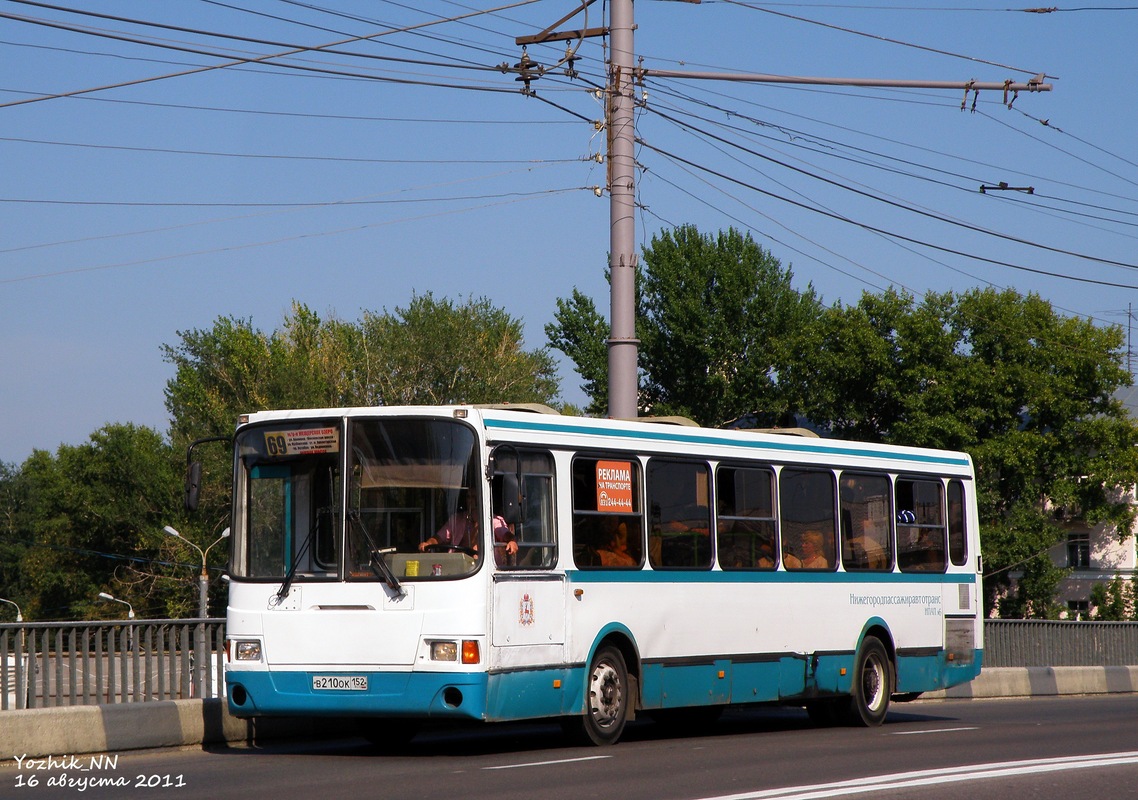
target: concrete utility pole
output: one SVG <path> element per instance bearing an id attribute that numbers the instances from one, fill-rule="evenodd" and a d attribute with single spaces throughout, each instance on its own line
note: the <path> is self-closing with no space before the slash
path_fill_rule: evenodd
<path id="1" fill-rule="evenodd" d="M 608 343 L 609 397 L 608 416 L 615 418 L 636 418 L 638 410 L 638 342 L 635 332 L 635 275 L 636 263 L 635 240 L 635 205 L 634 46 L 633 0 L 610 0 L 610 53 L 607 92 L 608 186 L 610 197 L 610 311 L 611 332 Z"/>
<path id="2" fill-rule="evenodd" d="M 609 418 L 636 418 L 638 411 L 638 340 L 635 334 L 635 273 L 637 261 L 634 211 L 636 199 L 635 165 L 634 90 L 646 77 L 860 87 L 886 87 L 961 90 L 965 94 L 961 108 L 965 109 L 970 92 L 974 100 L 979 91 L 1002 91 L 1004 103 L 1010 107 L 1020 92 L 1051 91 L 1043 73 L 1025 82 L 936 81 L 789 76 L 766 74 L 717 73 L 646 69 L 634 66 L 634 0 L 609 0 L 610 16 L 608 28 L 588 28 L 555 34 L 552 29 L 593 4 L 596 0 L 581 0 L 578 8 L 538 35 L 516 38 L 518 45 L 609 35 L 610 47 L 605 121 L 608 146 L 608 190 L 610 198 L 610 336 L 608 342 Z M 530 79 L 541 76 L 543 69 L 524 59 L 514 69 Z"/>

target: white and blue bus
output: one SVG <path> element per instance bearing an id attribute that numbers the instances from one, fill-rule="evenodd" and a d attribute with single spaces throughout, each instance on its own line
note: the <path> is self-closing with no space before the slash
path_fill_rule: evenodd
<path id="1" fill-rule="evenodd" d="M 878 725 L 892 701 L 970 681 L 980 673 L 983 649 L 976 487 L 971 459 L 963 453 L 832 440 L 774 432 L 717 430 L 681 424 L 565 417 L 541 408 L 456 406 L 270 411 L 243 416 L 236 432 L 226 669 L 228 708 L 238 717 L 318 715 L 361 718 L 375 740 L 405 740 L 422 720 L 509 720 L 559 718 L 586 743 L 612 744 L 635 714 L 710 718 L 729 704 L 777 703 L 803 706 L 815 722 Z"/>

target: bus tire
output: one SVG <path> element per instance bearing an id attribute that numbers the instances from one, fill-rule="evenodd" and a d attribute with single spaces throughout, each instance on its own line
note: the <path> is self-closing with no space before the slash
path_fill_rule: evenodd
<path id="1" fill-rule="evenodd" d="M 624 657 L 617 648 L 607 645 L 599 648 L 592 661 L 586 676 L 585 695 L 585 714 L 565 719 L 567 731 L 582 744 L 598 746 L 610 745 L 617 742 L 629 717 L 630 705 L 633 700 L 630 690 L 631 686 Z"/>
<path id="2" fill-rule="evenodd" d="M 855 725 L 874 727 L 881 725 L 887 714 L 893 687 L 893 670 L 886 648 L 878 638 L 869 635 L 864 641 L 856 656 L 849 710 L 849 721 Z"/>

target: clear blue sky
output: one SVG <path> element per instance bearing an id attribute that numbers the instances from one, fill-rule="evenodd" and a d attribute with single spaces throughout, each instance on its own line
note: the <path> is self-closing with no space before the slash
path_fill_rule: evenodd
<path id="1" fill-rule="evenodd" d="M 219 315 L 246 318 L 268 332 L 278 327 L 294 300 L 343 319 L 407 305 L 414 293 L 487 298 L 525 321 L 527 347 L 541 347 L 558 298 L 578 287 L 607 309 L 608 200 L 594 195 L 606 172 L 591 156 L 603 152 L 602 105 L 589 88 L 603 83 L 603 40 L 583 42 L 574 82 L 556 70 L 533 84 L 540 99 L 523 97 L 513 76 L 483 68 L 519 61 L 515 37 L 536 33 L 573 9 L 577 0 L 544 0 L 318 52 L 164 78 L 185 71 L 491 10 L 497 3 L 260 0 L 149 2 L 142 0 L 59 0 L 71 12 L 13 0 L 0 4 L 0 338 L 0 461 L 19 464 L 34 450 L 81 443 L 103 424 L 125 421 L 167 430 L 163 390 L 173 372 L 160 353 L 181 331 L 208 328 Z M 731 226 L 749 231 L 830 304 L 895 285 L 916 294 L 989 285 L 1039 293 L 1066 313 L 1122 325 L 1138 288 L 1138 62 L 1136 6 L 1109 3 L 1039 15 L 980 0 L 959 5 L 882 1 L 873 3 L 636 2 L 636 49 L 646 68 L 1002 83 L 1046 72 L 1054 92 L 1020 96 L 1008 111 L 999 92 L 982 93 L 975 107 L 957 91 L 814 88 L 651 79 L 638 119 L 642 245 L 662 228 L 692 222 L 708 233 Z M 601 26 L 607 9 L 601 1 L 561 27 Z M 537 62 L 552 65 L 566 50 L 562 43 L 529 49 Z M 563 400 L 582 402 L 578 376 L 563 368 Z M 152 78 L 163 78 L 69 97 L 22 101 Z M 1036 193 L 977 191 L 1001 181 Z"/>

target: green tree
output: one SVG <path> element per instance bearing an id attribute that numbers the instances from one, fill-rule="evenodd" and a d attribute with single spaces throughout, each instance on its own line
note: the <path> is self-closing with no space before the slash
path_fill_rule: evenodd
<path id="1" fill-rule="evenodd" d="M 596 416 L 605 416 L 608 403 L 608 354 L 607 341 L 610 330 L 609 324 L 597 310 L 593 300 L 575 288 L 569 299 L 557 298 L 554 322 L 545 325 L 545 332 L 551 347 L 564 353 L 574 364 L 577 372 L 584 380 L 580 387 L 589 400 L 584 413 Z"/>
<path id="2" fill-rule="evenodd" d="M 559 392 L 555 365 L 547 349 L 524 350 L 522 322 L 483 299 L 455 303 L 426 294 L 414 297 L 408 307 L 380 313 L 365 312 L 359 324 L 323 319 L 298 303 L 279 330 L 269 333 L 253 328 L 251 321 L 220 317 L 209 330 L 179 331 L 180 344 L 164 346 L 165 359 L 176 366 L 176 375 L 167 383 L 166 396 L 176 443 L 231 432 L 239 414 L 272 408 L 309 408 L 372 405 L 514 402 L 555 403 Z"/>
<path id="3" fill-rule="evenodd" d="M 22 503 L 20 484 L 20 473 L 16 465 L 0 462 L 0 596 L 16 603 L 22 608 L 27 604 L 29 595 L 21 579 L 19 564 L 27 548 L 18 525 Z M 0 619 L 8 620 L 9 610 L 14 620 L 15 610 L 5 604 L 0 604 Z"/>
<path id="4" fill-rule="evenodd" d="M 980 288 L 962 294 L 928 294 L 920 304 L 906 294 L 865 295 L 856 306 L 830 308 L 812 333 L 818 353 L 813 381 L 798 371 L 793 378 L 811 389 L 803 391 L 805 415 L 839 435 L 890 443 L 966 450 L 975 460 L 985 559 L 985 597 L 990 608 L 1007 592 L 1012 575 L 1021 575 L 1016 595 L 1003 603 L 1002 610 L 1044 617 L 1055 614 L 1052 598 L 1063 572 L 1051 566 L 1047 553 L 1065 535 L 1049 510 L 1056 506 L 1079 508 L 1089 524 L 1107 523 L 1122 540 L 1129 536 L 1135 513 L 1122 490 L 1138 481 L 1138 429 L 1113 394 L 1131 381 L 1121 362 L 1121 331 L 1058 315 L 1050 304 L 1037 296 Z"/>
<path id="5" fill-rule="evenodd" d="M 139 616 L 164 616 L 167 605 L 164 593 L 175 589 L 158 580 L 162 567 L 161 529 L 178 507 L 177 461 L 169 445 L 152 429 L 116 423 L 97 430 L 84 445 L 60 447 L 55 455 L 37 450 L 22 465 L 14 487 L 18 503 L 11 532 L 23 550 L 19 564 L 21 586 L 27 594 L 26 616 L 30 619 L 115 616 L 120 612 L 95 599 L 104 590 L 133 604 Z"/>
<path id="6" fill-rule="evenodd" d="M 1108 583 L 1096 583 L 1092 588 L 1090 596 L 1090 603 L 1093 613 L 1093 619 L 1103 621 L 1123 621 L 1138 620 L 1138 583 L 1125 580 L 1117 573 Z"/>
<path id="7" fill-rule="evenodd" d="M 766 419 L 784 419 L 795 411 L 799 401 L 782 378 L 794 362 L 812 357 L 803 338 L 822 310 L 811 286 L 801 293 L 791 288 L 792 274 L 748 235 L 730 229 L 715 236 L 704 235 L 691 225 L 657 234 L 643 252 L 638 277 L 637 335 L 641 342 L 638 365 L 641 373 L 640 402 L 643 412 L 658 415 L 686 415 L 705 425 L 715 425 L 751 413 Z M 607 328 L 592 302 L 576 291 L 569 300 L 559 300 L 555 321 L 545 328 L 551 345 L 565 353 L 575 364 L 591 400 L 589 410 L 595 414 L 604 407 Z"/>
<path id="8" fill-rule="evenodd" d="M 530 351 L 524 349 L 522 322 L 484 299 L 471 299 L 459 304 L 427 294 L 414 296 L 408 306 L 379 314 L 365 313 L 361 324 L 362 342 L 359 364 L 370 367 L 363 385 L 369 405 L 381 405 L 522 402 L 555 403 L 559 393 L 555 362 L 546 348 Z"/>

